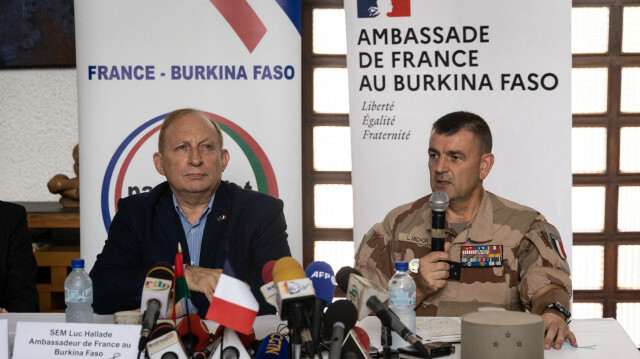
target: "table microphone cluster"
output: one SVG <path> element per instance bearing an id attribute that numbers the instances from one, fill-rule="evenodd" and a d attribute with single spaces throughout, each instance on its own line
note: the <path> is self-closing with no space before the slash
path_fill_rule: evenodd
<path id="1" fill-rule="evenodd" d="M 159 317 L 165 317 L 169 291 L 145 295 L 142 306 L 144 310 L 139 349 L 139 355 L 144 351 L 147 358 L 155 359 L 184 358 L 258 359 L 313 358 L 325 356 L 328 349 L 328 359 L 370 359 L 370 341 L 365 331 L 355 324 L 373 312 L 380 319 L 384 328 L 397 333 L 419 353 L 428 356 L 428 352 L 421 342 L 384 303 L 390 296 L 387 291 L 364 277 L 354 268 L 344 267 L 335 275 L 330 265 L 321 261 L 311 263 L 305 270 L 293 257 L 284 257 L 277 261 L 271 261 L 263 267 L 262 274 L 265 284 L 261 289 L 266 301 L 277 309 L 281 319 L 287 322 L 288 331 L 273 332 L 260 341 L 255 340 L 255 335 L 242 335 L 228 328 L 211 334 L 206 325 L 198 315 L 192 314 L 182 319 L 177 328 L 170 323 L 157 321 Z M 168 263 L 160 263 L 148 273 L 146 283 L 173 282 L 173 273 Z M 390 338 L 380 354 L 384 359 L 396 357 L 398 353 L 389 349 Z M 336 284 L 347 294 L 347 299 L 332 301 Z"/>
<path id="2" fill-rule="evenodd" d="M 157 359 L 185 359 L 189 358 L 200 359 L 220 357 L 227 359 L 247 359 L 252 358 L 245 347 L 250 347 L 255 338 L 254 332 L 248 335 L 237 334 L 231 329 L 218 330 L 215 334 L 211 334 L 205 322 L 197 314 L 191 314 L 181 320 L 177 327 L 169 321 L 159 321 L 160 318 L 166 318 L 169 295 L 173 281 L 173 272 L 172 267 L 169 263 L 159 262 L 148 272 L 143 291 L 141 308 L 143 312 L 141 333 L 139 343 L 139 358 L 144 353 L 144 358 Z"/>
<path id="3" fill-rule="evenodd" d="M 384 303 L 390 296 L 387 291 L 364 277 L 355 268 L 343 267 L 335 276 L 332 269 L 327 263 L 320 261 L 313 262 L 303 271 L 302 267 L 293 257 L 285 257 L 275 262 L 267 263 L 263 269 L 263 279 L 266 284 L 261 289 L 266 301 L 276 307 L 282 320 L 288 321 L 290 351 L 285 354 L 294 359 L 322 357 L 322 351 L 328 348 L 328 359 L 364 359 L 370 357 L 370 341 L 365 331 L 356 326 L 357 322 L 373 312 L 390 331 L 395 331 L 419 353 L 428 356 L 428 351 L 421 342 Z M 333 302 L 333 294 L 337 284 L 347 295 L 347 299 Z M 382 354 L 390 357 L 395 353 L 385 346 Z M 258 352 L 258 358 L 264 357 Z"/>

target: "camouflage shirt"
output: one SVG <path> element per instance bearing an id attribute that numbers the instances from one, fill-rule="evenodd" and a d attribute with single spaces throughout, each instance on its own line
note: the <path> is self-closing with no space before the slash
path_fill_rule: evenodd
<path id="1" fill-rule="evenodd" d="M 460 262 L 462 246 L 481 246 L 502 245 L 503 258 L 501 266 L 491 267 L 463 267 L 460 280 L 449 279 L 444 287 L 428 296 L 422 288 L 422 278 L 419 274 L 410 272 L 417 285 L 416 310 L 418 315 L 439 316 L 459 316 L 482 307 L 500 307 L 514 311 L 531 310 L 531 299 L 538 289 L 553 283 L 565 289 L 567 303 L 572 292 L 569 268 L 558 231 L 537 211 L 484 191 L 480 206 L 474 218 L 459 233 L 446 222 L 446 240 L 452 243 L 450 254 L 453 262 Z M 374 225 L 364 237 L 355 255 L 355 265 L 363 274 L 385 288 L 394 271 L 394 261 L 410 261 L 415 258 L 420 258 L 431 252 L 431 236 L 432 218 L 428 195 L 414 202 L 397 207 L 388 214 L 382 222 Z"/>

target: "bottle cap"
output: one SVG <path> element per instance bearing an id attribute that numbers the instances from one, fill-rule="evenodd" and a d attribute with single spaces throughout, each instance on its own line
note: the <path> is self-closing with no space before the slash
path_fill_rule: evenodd
<path id="1" fill-rule="evenodd" d="M 395 263 L 395 267 L 396 271 L 408 271 L 408 262 L 404 261 L 398 261 L 396 262 Z"/>
<path id="2" fill-rule="evenodd" d="M 72 259 L 71 263 L 71 267 L 72 269 L 77 268 L 84 268 L 84 259 Z"/>

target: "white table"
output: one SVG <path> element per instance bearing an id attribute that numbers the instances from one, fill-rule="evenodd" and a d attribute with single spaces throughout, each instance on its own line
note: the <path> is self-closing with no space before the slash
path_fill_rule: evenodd
<path id="1" fill-rule="evenodd" d="M 575 333 L 579 346 L 597 345 L 594 349 L 564 348 L 560 350 L 548 350 L 544 352 L 544 358 L 596 358 L 600 359 L 610 357 L 613 359 L 632 358 L 640 358 L 640 352 L 628 335 L 620 325 L 614 318 L 608 318 L 604 319 L 575 319 L 569 325 L 571 330 Z M 367 331 L 372 345 L 380 348 L 380 321 L 375 317 L 370 316 L 357 324 Z M 461 344 L 455 344 L 456 350 L 454 354 L 445 358 L 461 358 Z"/>
<path id="2" fill-rule="evenodd" d="M 567 348 L 545 351 L 545 358 L 605 358 L 610 357 L 615 359 L 640 358 L 640 352 L 624 330 L 616 320 L 612 318 L 604 319 L 576 319 L 571 322 L 570 327 L 575 334 L 580 346 L 596 345 L 594 349 Z M 65 322 L 65 317 L 63 313 L 8 313 L 0 315 L 0 319 L 8 319 L 8 330 L 10 334 L 15 333 L 17 321 L 34 322 Z M 258 317 L 254 325 L 257 338 L 262 338 L 275 331 L 280 321 L 279 317 L 272 315 Z M 380 320 L 376 317 L 370 316 L 356 324 L 366 330 L 370 337 L 371 345 L 381 348 L 380 341 Z M 94 315 L 94 323 L 114 323 L 114 315 Z M 456 352 L 446 358 L 460 358 L 460 344 L 456 344 Z M 218 326 L 214 323 L 208 322 L 212 332 Z"/>

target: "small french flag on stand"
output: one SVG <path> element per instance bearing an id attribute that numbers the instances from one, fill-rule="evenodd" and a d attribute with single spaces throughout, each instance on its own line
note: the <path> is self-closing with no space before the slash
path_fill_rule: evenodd
<path id="1" fill-rule="evenodd" d="M 252 293 L 247 284 L 237 278 L 231 264 L 227 258 L 218 283 L 214 293 L 212 301 L 206 316 L 207 319 L 234 330 L 240 333 L 249 334 L 252 328 L 259 309 L 259 305 Z"/>

